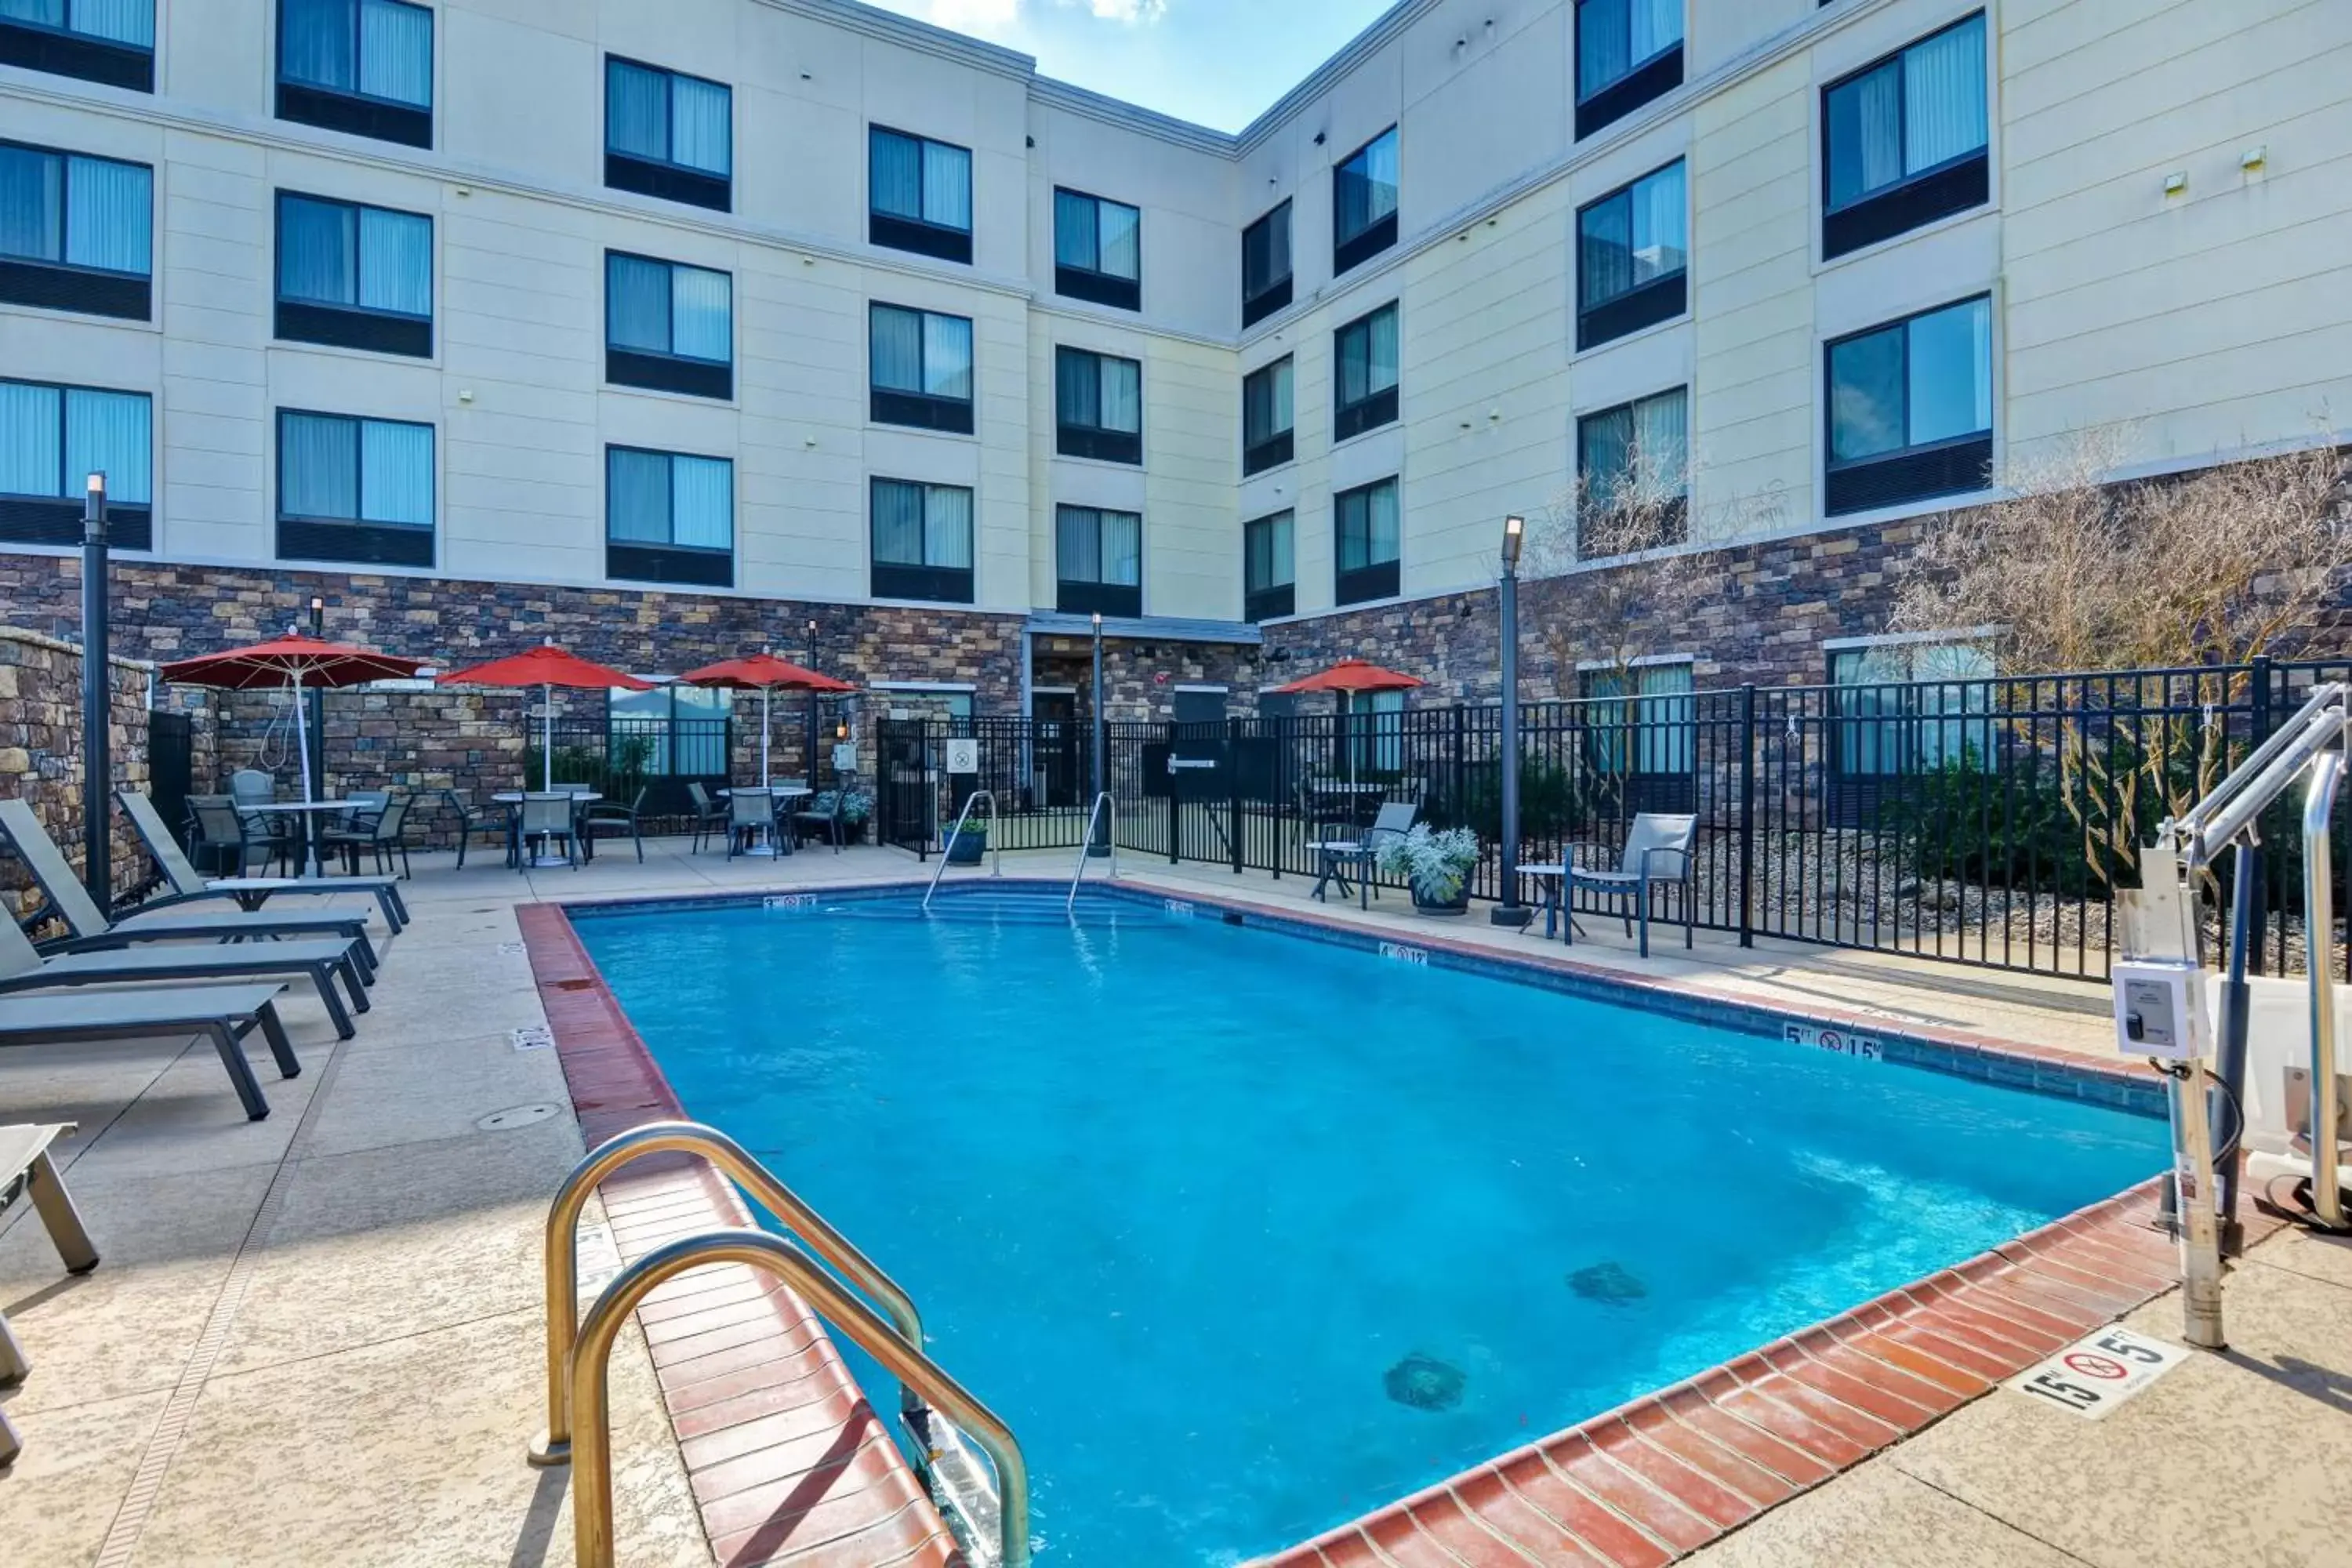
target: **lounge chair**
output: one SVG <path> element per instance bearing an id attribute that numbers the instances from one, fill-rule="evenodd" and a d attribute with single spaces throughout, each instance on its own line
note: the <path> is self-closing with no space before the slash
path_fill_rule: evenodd
<path id="1" fill-rule="evenodd" d="M 1572 945 L 1574 939 L 1573 894 L 1580 887 L 1614 899 L 1631 899 L 1632 904 L 1621 910 L 1630 937 L 1639 918 L 1639 954 L 1646 959 L 1654 887 L 1676 889 L 1687 950 L 1692 946 L 1695 917 L 1695 866 L 1696 815 L 1639 813 L 1633 819 L 1615 869 L 1585 868 L 1575 866 L 1572 854 L 1557 868 L 1530 868 L 1557 875 L 1559 911 L 1563 917 L 1563 941 Z M 1550 934 L 1552 910 L 1547 909 L 1546 935 Z"/>
<path id="2" fill-rule="evenodd" d="M 1349 835 L 1341 827 L 1320 825 L 1307 847 L 1317 854 L 1318 879 L 1310 896 L 1327 900 L 1326 885 L 1337 880 L 1343 899 L 1349 888 L 1345 868 L 1354 867 L 1360 907 L 1368 908 L 1375 860 L 1387 841 L 1403 837 L 1412 827 L 1418 808 L 1411 802 L 1391 802 L 1381 805 L 1370 827 Z"/>
<path id="3" fill-rule="evenodd" d="M 68 939 L 51 945 L 51 952 L 91 952 L 144 942 L 332 937 L 349 943 L 361 980 L 373 984 L 377 958 L 366 934 L 364 913 L 325 911 L 309 915 L 285 916 L 247 911 L 161 910 L 148 912 L 133 909 L 120 920 L 110 920 L 89 895 L 24 800 L 0 801 L 0 834 L 8 838 L 71 933 Z"/>
<path id="4" fill-rule="evenodd" d="M 206 880 L 181 851 L 148 795 L 126 786 L 117 790 L 117 796 L 129 820 L 172 889 L 140 905 L 138 913 L 207 900 L 230 899 L 248 911 L 257 910 L 273 894 L 330 896 L 364 892 L 373 894 L 389 930 L 398 933 L 411 918 L 397 888 L 398 879 L 390 876 L 329 878 L 241 878 Z"/>
<path id="5" fill-rule="evenodd" d="M 0 994 L 0 1045 L 52 1044 L 86 1040 L 200 1034 L 210 1039 L 227 1071 L 249 1120 L 268 1116 L 269 1109 L 243 1052 L 242 1040 L 257 1028 L 284 1078 L 298 1077 L 300 1069 L 275 1006 L 284 984 L 266 980 L 258 983 L 143 986 L 58 994 Z M 0 918 L 0 976 L 43 970 L 42 962 L 13 921 Z"/>
<path id="6" fill-rule="evenodd" d="M 53 1142 L 75 1131 L 75 1123 L 0 1125 L 0 1213 L 17 1196 L 28 1193 L 69 1274 L 85 1274 L 96 1268 L 100 1258 L 78 1215 L 48 1150 Z M 5 1315 L 0 1317 L 0 1388 L 15 1387 L 28 1375 L 32 1365 L 8 1327 Z M 5 1472 L 21 1450 L 21 1443 L 4 1413 L 0 1411 L 0 1472 Z"/>

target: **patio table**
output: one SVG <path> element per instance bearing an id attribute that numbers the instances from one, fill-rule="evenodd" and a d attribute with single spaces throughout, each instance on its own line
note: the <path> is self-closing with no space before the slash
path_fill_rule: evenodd
<path id="1" fill-rule="evenodd" d="M 490 797 L 492 802 L 510 807 L 509 833 L 513 832 L 511 808 L 519 808 L 526 795 L 524 791 L 495 792 Z M 575 812 L 579 806 L 596 802 L 604 798 L 600 792 L 581 790 L 548 792 L 571 795 Z M 542 853 L 528 861 L 532 868 L 544 868 L 570 865 L 570 861 L 564 857 Z M 593 859 L 593 848 L 589 848 L 586 858 Z M 583 839 L 583 847 L 587 848 L 589 841 Z"/>
<path id="2" fill-rule="evenodd" d="M 305 875 L 315 878 L 322 876 L 319 837 L 321 817 L 330 813 L 340 814 L 371 808 L 374 803 L 346 799 L 303 802 L 284 801 L 234 803 L 234 808 L 243 816 L 285 815 L 299 817 L 302 823 L 306 861 Z"/>

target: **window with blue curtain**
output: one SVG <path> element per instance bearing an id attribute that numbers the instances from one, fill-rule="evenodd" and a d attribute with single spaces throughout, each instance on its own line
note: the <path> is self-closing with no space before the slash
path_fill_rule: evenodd
<path id="1" fill-rule="evenodd" d="M 971 157 L 968 149 L 875 124 L 869 128 L 869 240 L 873 243 L 961 262 L 970 262 L 973 207 Z"/>
<path id="2" fill-rule="evenodd" d="M 152 402 L 146 394 L 0 379 L 0 541 L 66 544 L 79 540 L 86 479 L 94 471 L 105 474 L 110 503 L 116 509 L 114 537 L 125 548 L 142 549 L 150 546 L 152 476 Z"/>
<path id="3" fill-rule="evenodd" d="M 606 184 L 725 211 L 731 206 L 731 89 L 720 83 L 615 57 L 606 57 Z"/>
<path id="4" fill-rule="evenodd" d="M 1295 613 L 1295 513 L 1290 510 L 1244 522 L 1244 618 L 1254 621 Z"/>
<path id="5" fill-rule="evenodd" d="M 969 318 L 874 302 L 869 309 L 869 367 L 873 420 L 969 435 L 972 429 L 973 370 L 972 323 Z"/>
<path id="6" fill-rule="evenodd" d="M 278 338 L 425 356 L 432 353 L 433 278 L 433 224 L 429 216 L 280 191 L 277 207 L 278 265 L 275 331 Z"/>
<path id="7" fill-rule="evenodd" d="M 871 481 L 871 590 L 877 596 L 960 603 L 972 602 L 974 493 L 968 488 L 877 478 Z"/>
<path id="8" fill-rule="evenodd" d="M 1338 559 L 1341 571 L 1351 571 L 1398 560 L 1400 537 L 1397 482 L 1392 479 L 1340 493 L 1335 500 Z"/>
<path id="9" fill-rule="evenodd" d="M 281 518 L 427 529 L 434 525 L 434 430 L 430 425 L 288 410 L 279 417 L 279 514 Z"/>
<path id="10" fill-rule="evenodd" d="M 1687 307 L 1687 216 L 1685 164 L 1678 160 L 1580 209 L 1578 219 L 1579 349 L 1586 349 L 1683 314 Z"/>
<path id="11" fill-rule="evenodd" d="M 619 384 L 718 396 L 731 396 L 732 326 L 730 274 L 622 252 L 606 252 L 607 378 Z"/>
<path id="12" fill-rule="evenodd" d="M 1990 297 L 1979 297 L 1916 315 L 1829 343 L 1825 355 L 1828 389 L 1828 510 L 1833 513 L 1981 489 L 1989 480 L 1993 420 L 1991 321 Z"/>
<path id="13" fill-rule="evenodd" d="M 1291 202 L 1286 200 L 1245 227 L 1242 238 L 1243 310 L 1242 323 L 1244 328 L 1290 304 L 1292 290 Z"/>
<path id="14" fill-rule="evenodd" d="M 277 114 L 279 118 L 415 146 L 432 145 L 434 20 L 432 9 L 403 0 L 278 0 Z"/>
<path id="15" fill-rule="evenodd" d="M 0 0 L 0 63 L 144 91 L 153 91 L 154 0 Z"/>
<path id="16" fill-rule="evenodd" d="M 1243 388 L 1244 476 L 1291 460 L 1294 455 L 1294 363 L 1287 355 L 1246 375 Z"/>
<path id="17" fill-rule="evenodd" d="M 1092 457 L 1114 461 L 1140 462 L 1140 362 L 1065 346 L 1056 349 L 1056 384 L 1057 451 L 1066 456 Z"/>
<path id="18" fill-rule="evenodd" d="M 733 479 L 731 460 L 618 447 L 608 447 L 608 539 L 617 542 L 697 550 L 729 551 L 733 545 Z"/>
<path id="19" fill-rule="evenodd" d="M 1829 658 L 1839 719 L 1835 770 L 1844 775 L 1900 775 L 1950 766 L 1980 769 L 1993 764 L 1996 742 L 1990 720 L 1996 664 L 1990 646 L 1979 641 L 1927 639 L 1835 649 Z"/>
<path id="20" fill-rule="evenodd" d="M 152 170 L 147 166 L 0 141 L 0 301 L 137 319 L 149 316 L 152 207 Z"/>
<path id="21" fill-rule="evenodd" d="M 1941 30 L 1823 89 L 1824 255 L 1832 258 L 1990 200 L 1986 25 L 1981 13 Z"/>
<path id="22" fill-rule="evenodd" d="M 1684 0 L 1578 0 L 1575 16 L 1576 53 L 1576 134 L 1580 140 L 1680 85 L 1685 29 Z"/>
<path id="23" fill-rule="evenodd" d="M 1591 669 L 1581 672 L 1582 696 L 1596 702 L 1585 714 L 1591 765 L 1599 772 L 1615 774 L 1630 771 L 1647 775 L 1687 774 L 1693 768 L 1696 716 L 1694 667 L 1687 661 L 1641 664 L 1629 669 Z"/>
<path id="24" fill-rule="evenodd" d="M 1395 243 L 1400 187 L 1398 132 L 1393 126 L 1340 162 L 1334 169 L 1334 219 L 1335 274 L 1345 271 Z"/>
<path id="25" fill-rule="evenodd" d="M 1139 211 L 1134 206 L 1059 187 L 1055 191 L 1055 237 L 1057 293 L 1126 309 L 1139 309 Z"/>
<path id="26" fill-rule="evenodd" d="M 1057 516 L 1057 574 L 1063 582 L 1127 586 L 1139 586 L 1140 514 L 1089 507 L 1061 506 Z"/>
<path id="27" fill-rule="evenodd" d="M 1341 327 L 1335 335 L 1336 383 L 1335 439 L 1345 439 L 1398 418 L 1399 347 L 1399 309 L 1393 302 Z"/>

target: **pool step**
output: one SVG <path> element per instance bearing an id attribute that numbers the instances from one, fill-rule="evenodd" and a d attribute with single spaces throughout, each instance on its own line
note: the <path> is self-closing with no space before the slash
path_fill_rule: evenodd
<path id="1" fill-rule="evenodd" d="M 1081 889 L 1072 911 L 1065 890 L 1043 885 L 969 883 L 961 886 L 943 884 L 927 912 L 912 901 L 895 899 L 848 901 L 829 911 L 855 918 L 897 921 L 928 921 L 971 924 L 1068 925 L 1074 918 L 1088 927 L 1137 921 L 1153 912 L 1149 907 L 1106 893 Z"/>

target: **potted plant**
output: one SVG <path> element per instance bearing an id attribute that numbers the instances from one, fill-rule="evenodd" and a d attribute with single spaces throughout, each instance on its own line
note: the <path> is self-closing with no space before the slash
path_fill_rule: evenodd
<path id="1" fill-rule="evenodd" d="M 1468 912 L 1468 879 L 1481 854 L 1478 837 L 1466 826 L 1433 831 L 1428 825 L 1416 823 L 1406 834 L 1387 839 L 1377 855 L 1381 871 L 1408 882 L 1416 910 L 1429 915 L 1457 916 Z"/>
<path id="2" fill-rule="evenodd" d="M 987 851 L 987 823 L 966 821 L 959 826 L 950 826 L 944 847 L 948 861 L 950 865 L 970 866 L 981 864 Z"/>

